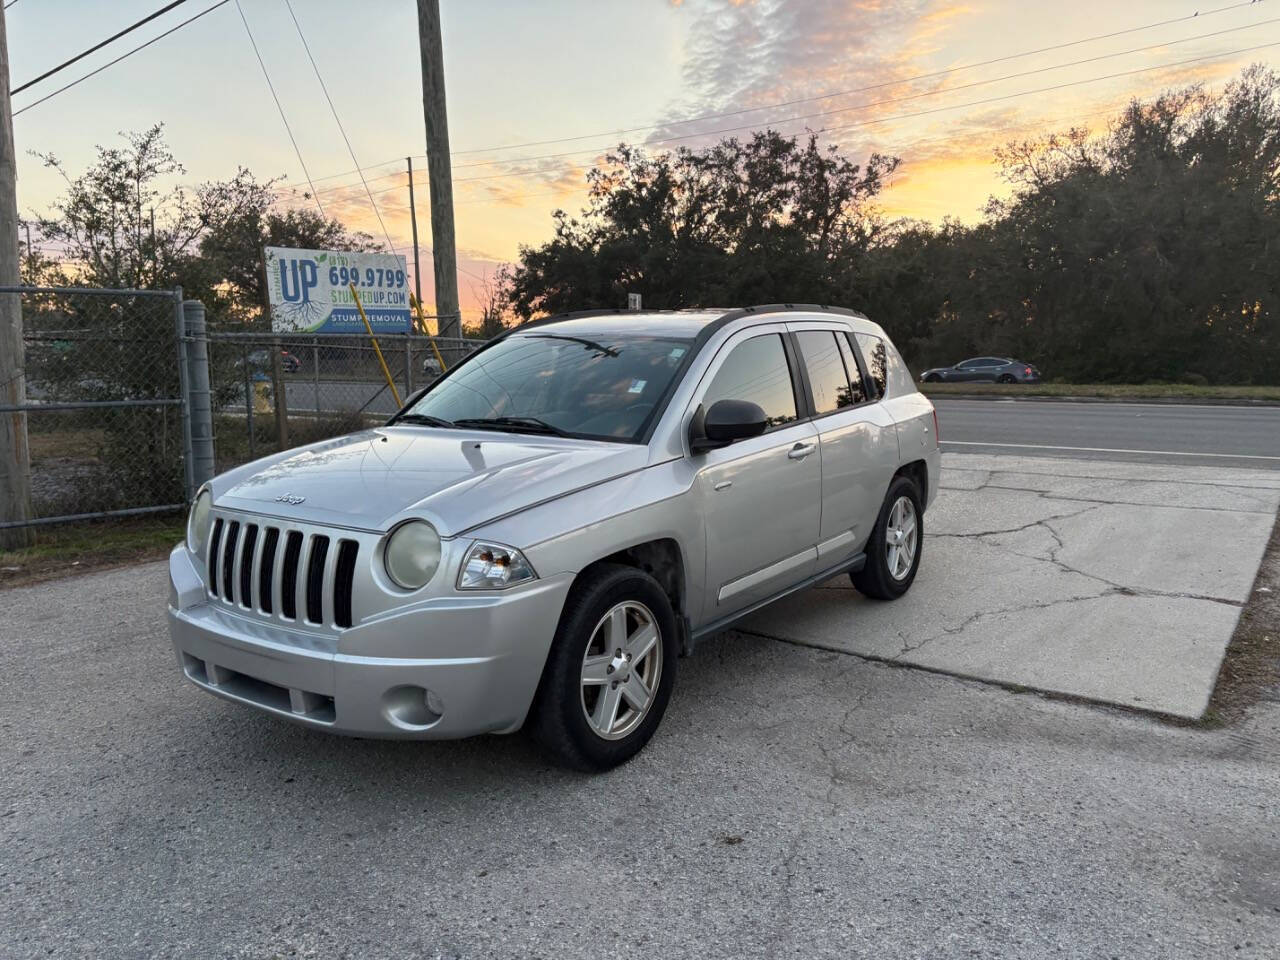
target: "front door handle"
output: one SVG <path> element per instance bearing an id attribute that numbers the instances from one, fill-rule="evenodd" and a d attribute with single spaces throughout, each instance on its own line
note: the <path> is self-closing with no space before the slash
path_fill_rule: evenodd
<path id="1" fill-rule="evenodd" d="M 816 450 L 816 443 L 812 442 L 797 442 L 787 454 L 788 458 L 794 460 L 802 460 L 811 454 Z"/>

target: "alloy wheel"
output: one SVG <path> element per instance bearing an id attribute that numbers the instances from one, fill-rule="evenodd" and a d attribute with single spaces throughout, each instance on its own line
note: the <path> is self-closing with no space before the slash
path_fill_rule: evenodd
<path id="1" fill-rule="evenodd" d="M 888 571 L 894 580 L 900 581 L 906 578 L 912 569 L 918 547 L 918 526 L 915 506 L 909 497 L 901 496 L 893 504 L 886 527 L 886 558 Z"/>
<path id="2" fill-rule="evenodd" d="M 640 725 L 654 701 L 661 676 L 663 647 L 658 626 L 653 614 L 645 605 L 634 601 L 624 601 L 613 606 L 599 621 L 586 648 L 581 669 L 581 703 L 584 714 L 593 732 L 604 739 L 614 740 L 624 738 Z"/>

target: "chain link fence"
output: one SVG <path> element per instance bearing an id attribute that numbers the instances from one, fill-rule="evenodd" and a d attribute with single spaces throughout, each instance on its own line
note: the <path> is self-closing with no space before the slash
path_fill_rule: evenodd
<path id="1" fill-rule="evenodd" d="M 221 331 L 209 333 L 209 363 L 212 388 L 216 470 L 220 472 L 270 453 L 335 436 L 385 421 L 399 406 L 386 381 L 375 348 L 368 337 L 343 334 L 257 334 Z M 377 341 L 401 402 L 442 373 L 441 360 L 448 368 L 484 344 L 482 340 L 401 334 L 378 334 Z"/>
<path id="2" fill-rule="evenodd" d="M 186 502 L 183 413 L 180 370 L 182 290 L 157 291 L 27 287 L 0 287 L 0 292 L 21 297 L 25 398 L 0 405 L 0 413 L 24 419 L 30 456 L 31 518 L 0 522 L 1 527 L 38 526 L 70 520 L 160 512 L 179 508 Z"/>

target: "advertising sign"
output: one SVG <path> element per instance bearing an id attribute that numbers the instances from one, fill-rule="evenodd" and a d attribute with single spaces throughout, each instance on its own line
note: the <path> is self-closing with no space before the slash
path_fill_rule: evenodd
<path id="1" fill-rule="evenodd" d="M 326 251 L 265 247 L 264 257 L 273 332 L 365 333 L 365 328 L 354 303 L 349 284 L 354 283 L 366 315 L 375 333 L 403 333 L 410 329 L 411 318 L 406 257 L 393 254 Z"/>

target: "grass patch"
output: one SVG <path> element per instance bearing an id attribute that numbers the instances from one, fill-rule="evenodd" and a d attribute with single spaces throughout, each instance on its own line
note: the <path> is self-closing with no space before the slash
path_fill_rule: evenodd
<path id="1" fill-rule="evenodd" d="M 33 546 L 0 552 L 0 588 L 32 584 L 83 572 L 126 564 L 162 559 L 185 534 L 185 517 L 177 512 L 158 516 L 95 521 L 82 523 L 36 528 L 36 542 Z"/>
<path id="2" fill-rule="evenodd" d="M 1033 385 L 974 383 L 921 383 L 918 388 L 928 396 L 1064 397 L 1130 400 L 1208 401 L 1254 403 L 1280 403 L 1280 386 L 1205 386 L 1189 384 L 1062 384 L 1052 383 Z"/>
<path id="3" fill-rule="evenodd" d="M 91 462 L 97 462 L 105 440 L 105 431 L 98 429 L 59 429 L 42 432 L 30 431 L 28 435 L 29 446 L 32 460 L 64 459 Z"/>
<path id="4" fill-rule="evenodd" d="M 1260 700 L 1274 698 L 1280 693 L 1280 522 L 1277 522 L 1252 589 L 1224 658 L 1208 708 L 1201 721 L 1202 725 L 1216 727 L 1238 720 Z"/>

